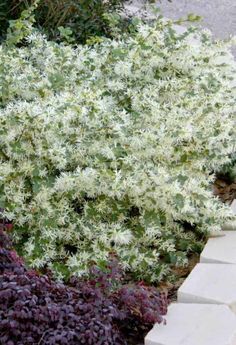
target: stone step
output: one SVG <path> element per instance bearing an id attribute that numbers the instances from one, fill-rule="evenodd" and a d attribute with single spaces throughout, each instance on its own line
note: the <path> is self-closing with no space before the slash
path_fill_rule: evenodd
<path id="1" fill-rule="evenodd" d="M 236 265 L 232 264 L 197 264 L 188 277 L 181 286 L 178 291 L 178 302 L 183 303 L 195 303 L 218 304 L 224 304 L 230 307 L 230 309 L 236 314 Z"/>
<path id="2" fill-rule="evenodd" d="M 145 338 L 145 345 L 236 345 L 236 317 L 228 307 L 224 305 L 202 304 L 187 304 L 178 303 L 170 305 L 166 319 L 166 324 L 156 324 L 153 328 L 147 335 Z"/>
<path id="3" fill-rule="evenodd" d="M 200 261 L 202 263 L 219 263 L 232 264 L 236 264 L 236 231 L 224 231 L 225 236 L 221 237 L 218 237 L 210 238 L 207 243 L 202 253 L 201 252 Z"/>

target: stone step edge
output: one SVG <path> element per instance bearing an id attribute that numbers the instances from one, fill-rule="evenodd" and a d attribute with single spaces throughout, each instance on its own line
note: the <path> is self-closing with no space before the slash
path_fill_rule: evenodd
<path id="1" fill-rule="evenodd" d="M 166 324 L 156 324 L 153 328 L 147 335 L 145 338 L 145 345 L 236 345 L 236 315 L 226 305 L 204 304 L 172 303 L 169 308 L 169 312 L 166 317 Z"/>
<path id="2" fill-rule="evenodd" d="M 151 338 L 154 332 L 154 339 L 155 337 L 155 329 L 158 328 L 158 325 L 156 324 L 145 337 L 145 345 L 169 345 L 171 344 L 157 342 L 159 341 Z M 236 319 L 236 317 L 230 309 L 229 307 L 223 304 L 211 303 L 213 304 L 194 303 L 194 300 L 193 303 L 186 303 L 189 304 L 191 306 L 195 306 L 197 305 L 202 306 L 204 305 L 209 308 L 209 306 L 223 306 L 227 308 L 235 317 L 235 321 Z M 236 199 L 234 199 L 230 206 L 234 214 L 236 215 Z M 235 324 L 235 334 L 231 343 L 225 343 L 228 345 L 235 345 L 236 343 L 236 322 Z M 210 266 L 212 262 L 213 263 L 221 265 L 223 263 L 220 261 L 209 261 L 208 263 Z M 181 305 L 184 303 L 178 303 L 178 302 L 174 304 Z M 223 236 L 219 236 L 223 238 L 224 238 L 225 233 Z M 218 237 L 218 235 L 214 236 L 212 237 Z M 158 330 L 157 332 L 157 339 L 158 337 Z M 181 345 L 177 343 L 176 343 L 175 345 Z M 169 308 L 173 305 L 172 303 Z M 208 343 L 210 344 L 208 345 L 214 345 L 212 344 Z M 201 262 L 204 263 L 204 261 Z M 232 230 L 234 229 L 229 229 Z"/>

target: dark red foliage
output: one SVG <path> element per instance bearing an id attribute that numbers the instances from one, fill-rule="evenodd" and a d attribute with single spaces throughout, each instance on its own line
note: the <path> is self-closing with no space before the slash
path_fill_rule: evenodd
<path id="1" fill-rule="evenodd" d="M 112 261 L 106 271 L 102 272 L 96 268 L 91 269 L 91 278 L 87 280 L 70 279 L 70 286 L 55 282 L 48 276 L 39 274 L 26 268 L 21 258 L 12 250 L 8 236 L 0 229 L 0 345 L 61 345 L 65 344 L 76 345 L 84 344 L 89 345 L 125 345 L 128 338 L 136 332 L 148 331 L 154 322 L 163 322 L 162 315 L 166 314 L 166 299 L 155 290 L 142 285 L 118 287 L 123 277 L 116 262 Z"/>
<path id="2" fill-rule="evenodd" d="M 125 286 L 120 289 L 117 294 L 117 302 L 122 310 L 125 310 L 127 315 L 137 323 L 135 324 L 142 324 L 144 328 L 146 326 L 147 328 L 151 325 L 155 323 L 162 323 L 163 319 L 162 315 L 165 315 L 167 312 L 167 307 L 168 303 L 166 293 L 160 293 L 153 287 L 146 286 L 142 284 L 132 285 Z"/>

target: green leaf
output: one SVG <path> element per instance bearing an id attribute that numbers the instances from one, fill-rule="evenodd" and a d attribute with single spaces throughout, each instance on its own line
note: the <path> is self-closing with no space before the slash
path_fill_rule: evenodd
<path id="1" fill-rule="evenodd" d="M 199 21 L 203 18 L 202 17 L 193 13 L 189 13 L 187 17 L 188 21 L 194 22 Z"/>
<path id="2" fill-rule="evenodd" d="M 184 204 L 184 198 L 181 194 L 177 193 L 179 194 L 176 194 L 174 198 L 175 202 L 175 203 L 178 207 L 179 208 L 183 208 Z"/>
<path id="3" fill-rule="evenodd" d="M 180 175 L 177 176 L 177 180 L 182 184 L 180 185 L 184 185 L 184 184 L 188 179 L 188 177 L 180 174 Z"/>

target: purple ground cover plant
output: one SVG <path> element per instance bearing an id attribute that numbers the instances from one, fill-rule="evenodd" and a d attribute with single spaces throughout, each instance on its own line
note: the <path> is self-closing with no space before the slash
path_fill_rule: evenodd
<path id="1" fill-rule="evenodd" d="M 131 338 L 142 336 L 150 329 L 155 322 L 163 322 L 163 316 L 166 312 L 167 302 L 165 296 L 153 288 L 140 284 L 124 284 L 122 272 L 116 260 L 111 260 L 103 271 L 95 267 L 91 268 L 90 276 L 86 279 L 71 278 L 67 285 L 55 281 L 48 275 L 27 269 L 23 261 L 12 248 L 9 237 L 4 231 L 0 229 L 0 345 L 61 345 L 65 344 L 76 345 L 82 344 L 91 345 L 127 345 Z"/>

